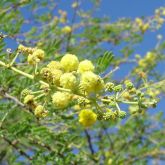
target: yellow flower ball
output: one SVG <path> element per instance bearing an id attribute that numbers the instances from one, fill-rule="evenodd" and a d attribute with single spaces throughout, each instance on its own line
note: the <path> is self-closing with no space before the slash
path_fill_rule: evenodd
<path id="1" fill-rule="evenodd" d="M 165 15 L 165 9 L 163 9 L 162 14 L 164 17 Z"/>
<path id="2" fill-rule="evenodd" d="M 136 23 L 140 28 L 143 24 L 143 20 L 139 18 L 136 18 L 135 21 Z"/>
<path id="3" fill-rule="evenodd" d="M 28 104 L 33 102 L 34 100 L 34 95 L 27 95 L 24 99 L 24 104 Z"/>
<path id="4" fill-rule="evenodd" d="M 35 116 L 40 117 L 46 117 L 48 113 L 44 108 L 42 105 L 38 105 L 35 109 L 34 112 Z"/>
<path id="5" fill-rule="evenodd" d="M 93 111 L 88 109 L 83 109 L 85 110 L 81 110 L 81 112 L 79 114 L 79 122 L 85 127 L 89 127 L 93 125 L 96 121 L 97 120 L 97 116 Z"/>
<path id="6" fill-rule="evenodd" d="M 140 59 L 138 63 L 139 66 L 143 68 L 144 68 L 148 65 L 147 64 L 145 59 Z"/>
<path id="7" fill-rule="evenodd" d="M 52 101 L 56 108 L 60 108 L 61 109 L 66 108 L 69 104 L 71 100 L 71 95 L 69 93 L 63 92 L 57 92 L 55 93 L 54 93 L 52 97 Z"/>
<path id="8" fill-rule="evenodd" d="M 62 32 L 66 34 L 71 33 L 72 30 L 70 26 L 66 26 L 62 28 Z"/>
<path id="9" fill-rule="evenodd" d="M 33 55 L 34 54 L 31 55 L 32 54 L 28 55 L 28 59 L 27 60 L 30 65 L 34 65 L 40 62 L 40 59 Z"/>
<path id="10" fill-rule="evenodd" d="M 92 72 L 88 71 L 88 72 L 83 73 L 81 77 L 80 88 L 89 94 L 93 92 L 97 92 L 101 91 L 104 87 L 104 82 L 101 78 L 101 77 L 97 75 Z"/>
<path id="11" fill-rule="evenodd" d="M 41 69 L 40 74 L 42 78 L 48 81 L 50 81 L 50 80 L 52 77 L 52 73 L 50 69 L 46 67 L 45 67 Z"/>
<path id="12" fill-rule="evenodd" d="M 66 72 L 76 71 L 78 67 L 79 63 L 79 61 L 77 57 L 75 55 L 71 54 L 65 54 L 67 55 L 63 56 L 60 62 Z"/>
<path id="13" fill-rule="evenodd" d="M 60 78 L 60 85 L 64 88 L 74 90 L 78 84 L 76 77 L 71 73 L 64 73 Z"/>
<path id="14" fill-rule="evenodd" d="M 59 63 L 61 62 L 55 61 L 51 61 L 47 66 L 49 69 L 54 70 L 56 69 L 61 70 L 63 69 L 61 64 Z"/>
<path id="15" fill-rule="evenodd" d="M 41 49 L 36 49 L 33 53 L 32 55 L 36 57 L 41 60 L 43 60 L 44 56 L 45 56 L 45 52 Z"/>
<path id="16" fill-rule="evenodd" d="M 51 71 L 52 78 L 51 79 L 53 80 L 51 80 L 53 84 L 59 86 L 60 84 L 60 77 L 62 76 L 63 72 L 60 70 L 56 69 Z"/>
<path id="17" fill-rule="evenodd" d="M 155 54 L 152 52 L 147 52 L 145 59 L 148 61 L 152 61 L 155 60 Z"/>
<path id="18" fill-rule="evenodd" d="M 94 66 L 91 61 L 87 60 L 83 60 L 85 61 L 82 61 L 79 63 L 78 70 L 79 73 L 83 73 L 87 71 L 92 71 L 93 72 L 95 67 Z"/>
<path id="19" fill-rule="evenodd" d="M 150 25 L 148 24 L 150 23 L 145 23 L 141 28 L 142 33 L 143 33 L 147 30 L 148 30 Z"/>

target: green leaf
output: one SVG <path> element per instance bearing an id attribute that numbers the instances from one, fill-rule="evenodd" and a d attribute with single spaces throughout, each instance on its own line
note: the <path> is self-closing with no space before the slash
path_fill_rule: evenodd
<path id="1" fill-rule="evenodd" d="M 109 66 L 112 61 L 114 56 L 112 52 L 110 51 L 106 51 L 104 54 L 97 59 L 97 65 L 96 69 L 98 73 L 101 73 L 105 71 Z"/>

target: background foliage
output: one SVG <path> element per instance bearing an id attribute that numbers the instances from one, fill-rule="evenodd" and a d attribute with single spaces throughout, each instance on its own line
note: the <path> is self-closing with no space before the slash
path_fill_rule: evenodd
<path id="1" fill-rule="evenodd" d="M 153 109 L 149 109 L 146 113 L 135 115 L 128 115 L 125 120 L 97 122 L 94 127 L 85 130 L 78 122 L 77 115 L 77 111 L 70 109 L 65 112 L 54 112 L 53 108 L 50 104 L 48 110 L 53 113 L 48 117 L 39 120 L 25 108 L 21 101 L 20 93 L 25 88 L 31 86 L 33 89 L 34 80 L 30 80 L 11 71 L 0 67 L 0 136 L 0 164 L 61 164 L 104 164 L 149 164 L 151 160 L 157 164 L 164 162 L 165 156 L 164 123 L 164 118 L 163 109 L 159 110 L 155 113 Z M 70 4 L 72 11 L 71 15 L 68 10 L 64 11 L 60 9 L 60 4 L 64 1 L 44 0 L 40 1 L 36 0 L 32 1 L 28 0 L 2 0 L 0 3 L 0 31 L 2 32 L 0 36 L 0 60 L 7 63 L 13 58 L 18 45 L 21 44 L 32 47 L 36 46 L 43 49 L 46 53 L 46 63 L 52 60 L 59 59 L 67 52 L 75 54 L 81 59 L 87 58 L 91 60 L 97 68 L 97 72 L 108 81 L 113 81 L 117 83 L 121 83 L 127 78 L 131 79 L 137 87 L 141 87 L 145 84 L 150 85 L 151 83 L 158 82 L 164 79 L 161 68 L 164 64 L 165 43 L 163 36 L 159 35 L 155 46 L 149 49 L 156 54 L 156 59 L 146 62 L 144 66 L 138 62 L 145 57 L 146 54 L 136 55 L 136 45 L 142 43 L 145 33 L 153 33 L 162 28 L 164 16 L 158 16 L 154 10 L 152 16 L 144 17 L 138 16 L 151 25 L 145 30 L 138 27 L 135 20 L 127 18 L 121 18 L 113 22 L 107 17 L 96 17 L 95 13 L 102 2 L 98 0 L 91 0 L 91 8 L 87 9 L 83 8 L 84 1 L 75 1 Z M 15 66 L 27 72 L 31 72 L 34 68 L 30 68 L 23 56 L 20 56 Z M 160 86 L 153 87 L 161 91 L 158 99 L 164 99 L 165 83 Z M 143 81 L 140 72 L 145 71 L 147 83 Z M 68 33 L 64 29 L 65 26 L 70 26 L 72 31 Z M 128 111 L 128 107 L 124 106 L 122 107 Z M 124 67 L 127 72 L 122 72 Z"/>

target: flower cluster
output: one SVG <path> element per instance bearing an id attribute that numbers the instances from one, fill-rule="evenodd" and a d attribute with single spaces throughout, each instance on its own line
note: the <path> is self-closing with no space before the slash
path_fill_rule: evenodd
<path id="1" fill-rule="evenodd" d="M 148 31 L 149 25 L 150 27 L 149 23 L 145 23 L 141 18 L 136 18 L 135 21 L 136 25 L 138 26 L 142 33 L 144 33 L 147 29 Z"/>
<path id="2" fill-rule="evenodd" d="M 136 57 L 138 61 L 138 65 L 135 69 L 134 72 L 136 73 L 140 73 L 145 71 L 148 70 L 148 69 L 153 67 L 154 66 L 155 66 L 157 58 L 157 54 L 153 52 L 147 52 L 145 56 L 143 57 L 139 56 L 141 55 L 136 55 Z"/>
<path id="3" fill-rule="evenodd" d="M 19 45 L 18 50 L 19 51 L 23 53 L 28 55 L 28 56 L 27 60 L 30 65 L 34 65 L 38 63 L 42 60 L 44 59 L 45 54 L 43 50 L 41 49 L 28 47 L 21 45 Z"/>
<path id="4" fill-rule="evenodd" d="M 48 111 L 44 109 L 46 105 L 51 103 L 55 110 L 65 110 L 68 108 L 74 107 L 74 109 L 78 110 L 79 115 L 79 122 L 85 127 L 89 127 L 93 125 L 97 120 L 111 120 L 115 121 L 123 118 L 127 116 L 126 112 L 120 109 L 120 103 L 128 104 L 132 106 L 134 110 L 130 110 L 130 114 L 137 114 L 144 111 L 150 107 L 155 107 L 157 102 L 156 97 L 159 93 L 159 91 L 154 91 L 155 88 L 151 89 L 147 89 L 144 94 L 141 90 L 135 88 L 134 84 L 129 80 L 127 80 L 119 84 L 116 84 L 112 82 L 105 82 L 100 76 L 95 73 L 95 67 L 92 62 L 86 59 L 80 62 L 76 55 L 67 53 L 62 57 L 60 61 L 51 61 L 45 66 L 41 68 L 37 68 L 39 70 L 38 74 L 27 76 L 33 79 L 37 75 L 36 80 L 38 80 L 40 84 L 38 91 L 34 91 L 27 89 L 23 90 L 21 95 L 23 99 L 23 103 L 32 111 L 37 118 L 47 117 Z M 29 48 L 21 45 L 18 47 L 18 51 L 28 55 L 28 60 L 29 64 L 36 64 L 44 58 L 44 51 L 40 49 L 36 48 Z M 139 60 L 138 64 L 140 69 L 145 70 L 148 65 L 154 63 L 156 57 L 153 52 L 148 52 L 144 58 Z M 136 20 L 140 24 L 140 20 Z M 24 74 L 25 76 L 28 74 Z"/>

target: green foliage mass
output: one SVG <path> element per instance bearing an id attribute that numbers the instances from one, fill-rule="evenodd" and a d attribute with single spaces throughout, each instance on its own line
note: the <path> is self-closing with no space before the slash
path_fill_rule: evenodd
<path id="1" fill-rule="evenodd" d="M 69 108 L 63 111 L 55 111 L 53 106 L 49 103 L 47 108 L 51 114 L 44 118 L 36 118 L 30 110 L 26 108 L 22 102 L 21 93 L 23 89 L 28 88 L 35 89 L 36 80 L 31 80 L 10 70 L 0 66 L 0 164 L 19 165 L 23 164 L 46 165 L 62 165 L 75 164 L 84 165 L 89 164 L 122 165 L 129 164 L 146 165 L 150 159 L 156 162 L 165 159 L 165 141 L 163 137 L 165 124 L 163 110 L 160 110 L 154 115 L 150 113 L 154 109 L 132 115 L 127 115 L 125 119 L 102 121 L 97 122 L 93 127 L 87 129 L 80 125 L 77 118 L 78 111 Z M 89 59 L 95 64 L 97 73 L 104 76 L 106 82 L 110 81 L 122 85 L 127 78 L 132 80 L 137 89 L 144 88 L 149 93 L 153 90 L 151 98 L 156 90 L 160 91 L 159 100 L 163 99 L 165 90 L 164 85 L 164 77 L 157 66 L 162 64 L 165 58 L 165 41 L 159 36 L 155 48 L 151 48 L 148 52 L 152 52 L 156 55 L 156 59 L 152 60 L 152 58 L 147 62 L 141 64 L 140 61 L 146 57 L 145 55 L 135 55 L 136 44 L 141 44 L 146 31 L 136 26 L 136 21 L 126 18 L 119 19 L 115 22 L 110 22 L 108 17 L 97 18 L 93 17 L 93 13 L 98 9 L 101 2 L 92 0 L 92 8 L 86 11 L 81 5 L 83 2 L 75 1 L 72 5 L 73 15 L 71 20 L 67 18 L 68 11 L 64 11 L 60 12 L 59 3 L 64 3 L 50 0 L 37 1 L 39 0 L 0 0 L 0 32 L 0 60 L 9 63 L 14 57 L 16 53 L 18 45 L 22 44 L 31 47 L 37 47 L 43 49 L 46 53 L 45 62 L 41 63 L 39 69 L 52 60 L 59 60 L 67 52 L 75 54 L 81 59 Z M 14 65 L 16 68 L 28 73 L 32 72 L 34 68 L 28 66 L 25 56 L 21 54 Z M 142 19 L 145 22 L 151 22 L 156 24 L 151 24 L 147 31 L 152 33 L 162 27 L 157 17 L 147 17 Z M 114 78 L 117 74 L 117 70 L 122 71 L 122 67 L 127 67 L 131 66 L 127 74 L 123 75 L 121 79 Z M 72 30 L 70 33 L 64 33 L 62 29 L 69 24 Z M 121 107 L 126 110 L 127 114 L 131 114 L 129 106 Z M 25 17 L 24 12 L 32 13 L 29 19 Z M 104 44 L 108 44 L 109 50 L 103 46 Z M 59 11 L 56 16 L 53 11 Z M 159 11 L 165 10 L 162 6 Z M 42 13 L 40 10 L 48 11 Z M 117 51 L 113 52 L 114 47 Z M 11 48 L 11 51 L 7 48 Z"/>

